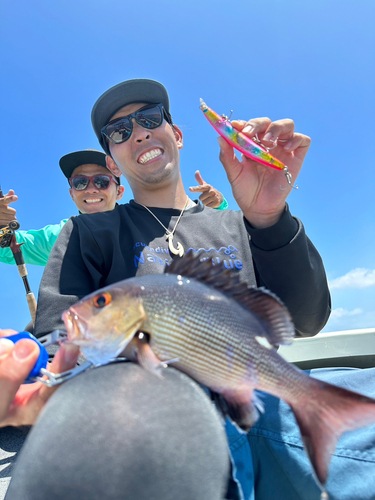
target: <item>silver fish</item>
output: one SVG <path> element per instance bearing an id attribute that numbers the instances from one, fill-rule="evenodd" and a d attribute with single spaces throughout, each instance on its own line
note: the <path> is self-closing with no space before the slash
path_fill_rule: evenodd
<path id="1" fill-rule="evenodd" d="M 310 377 L 286 361 L 277 352 L 276 345 L 291 343 L 294 336 L 294 327 L 287 309 L 275 295 L 265 289 L 249 287 L 233 275 L 210 262 L 187 256 L 176 260 L 167 268 L 165 274 L 131 278 L 104 288 L 86 297 L 66 311 L 63 316 L 70 341 L 80 345 L 83 355 L 97 365 L 104 364 L 122 353 L 136 360 L 145 368 L 160 376 L 163 364 L 173 361 L 173 366 L 208 387 L 224 401 L 228 415 L 245 432 L 255 423 L 258 413 L 254 406 L 254 390 L 264 391 L 282 399 L 290 405 L 298 423 L 305 446 L 317 478 L 322 486 L 326 482 L 331 454 L 335 448 L 338 438 L 343 432 L 375 422 L 375 400 Z"/>

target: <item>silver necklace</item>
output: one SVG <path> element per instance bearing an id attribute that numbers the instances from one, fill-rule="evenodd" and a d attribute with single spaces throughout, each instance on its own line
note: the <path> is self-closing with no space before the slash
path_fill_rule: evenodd
<path id="1" fill-rule="evenodd" d="M 157 217 L 146 205 L 140 204 L 144 208 L 153 216 L 166 231 L 166 239 L 169 245 L 169 250 L 172 254 L 177 255 L 181 257 L 184 255 L 184 249 L 181 243 L 177 241 L 177 248 L 174 247 L 173 242 L 173 238 L 178 224 L 189 202 L 189 198 L 187 198 L 186 202 L 180 214 L 172 231 L 171 231 L 166 227 L 164 225 Z"/>

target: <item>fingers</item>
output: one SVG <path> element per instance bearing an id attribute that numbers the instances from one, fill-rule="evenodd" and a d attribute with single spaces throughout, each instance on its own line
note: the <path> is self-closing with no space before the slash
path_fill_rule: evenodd
<path id="1" fill-rule="evenodd" d="M 13 335 L 18 333 L 17 331 L 10 329 L 0 329 L 0 337 L 3 337 Z"/>
<path id="2" fill-rule="evenodd" d="M 201 186 L 201 185 L 199 186 L 195 186 L 189 187 L 190 192 L 197 193 L 202 193 L 209 190 L 210 186 L 209 185 L 205 185 Z"/>
<path id="3" fill-rule="evenodd" d="M 6 206 L 18 200 L 18 196 L 16 195 L 15 194 L 14 190 L 9 190 L 9 192 L 2 198 L 0 198 L 0 205 Z"/>
<path id="4" fill-rule="evenodd" d="M 34 341 L 27 339 L 20 340 L 15 344 L 9 339 L 0 338 L 0 345 L 0 423 L 7 414 L 10 406 L 20 386 L 27 377 L 35 364 L 39 354 L 39 347 Z"/>
<path id="5" fill-rule="evenodd" d="M 224 138 L 218 136 L 218 141 L 220 148 L 219 158 L 227 174 L 229 182 L 232 184 L 237 178 L 240 174 L 242 167 L 234 152 L 234 148 L 229 144 L 227 142 Z"/>
<path id="6" fill-rule="evenodd" d="M 199 170 L 198 169 L 195 173 L 195 178 L 199 185 L 204 185 L 205 183 L 205 182 L 202 177 Z"/>
<path id="7" fill-rule="evenodd" d="M 6 225 L 11 221 L 16 219 L 16 209 L 8 205 L 16 201 L 19 198 L 15 195 L 13 190 L 10 190 L 9 193 L 2 198 L 0 198 L 0 225 Z"/>
<path id="8" fill-rule="evenodd" d="M 59 349 L 54 357 L 53 361 L 49 367 L 49 371 L 56 373 L 61 373 L 74 368 L 76 366 L 80 350 L 78 346 L 68 342 L 61 345 L 60 349 Z M 40 390 L 40 397 L 41 401 L 46 402 L 52 394 L 58 387 L 58 386 L 51 388 L 44 385 Z"/>
<path id="9" fill-rule="evenodd" d="M 312 140 L 308 136 L 294 132 L 295 125 L 292 119 L 286 119 L 278 120 L 273 122 L 268 118 L 262 118 L 252 119 L 248 121 L 238 120 L 231 122 L 234 128 L 235 128 L 251 138 L 255 137 L 257 135 L 259 139 L 269 147 L 278 139 L 277 145 L 290 152 L 297 150 L 299 148 L 308 148 Z"/>
<path id="10" fill-rule="evenodd" d="M 299 150 L 305 150 L 305 154 L 311 143 L 311 138 L 305 135 L 296 133 L 297 134 L 294 134 L 292 138 L 288 140 L 287 141 L 284 146 L 284 149 L 290 152 L 291 152 Z"/>
<path id="11" fill-rule="evenodd" d="M 257 134 L 263 134 L 272 123 L 270 119 L 266 117 L 260 118 L 252 119 L 248 121 L 240 120 L 233 120 L 231 123 L 234 128 L 249 136 L 249 137 L 253 137 Z"/>
<path id="12" fill-rule="evenodd" d="M 199 185 L 200 186 L 194 186 L 189 188 L 190 191 L 194 193 L 202 192 L 200 193 L 202 193 L 209 190 L 210 188 L 210 186 L 206 183 L 205 182 L 202 177 L 199 170 L 198 169 L 195 173 L 195 178 Z"/>

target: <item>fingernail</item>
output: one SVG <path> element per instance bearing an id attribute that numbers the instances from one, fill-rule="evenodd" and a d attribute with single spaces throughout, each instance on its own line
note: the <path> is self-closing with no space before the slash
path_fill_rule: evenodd
<path id="1" fill-rule="evenodd" d="M 78 348 L 75 344 L 69 343 L 68 342 L 63 345 L 64 351 L 64 361 L 67 363 L 71 363 L 76 361 L 77 359 L 78 352 Z"/>
<path id="2" fill-rule="evenodd" d="M 11 340 L 3 338 L 0 338 L 0 357 L 5 356 L 7 355 L 14 346 L 14 344 Z"/>
<path id="3" fill-rule="evenodd" d="M 286 143 L 284 147 L 285 150 L 289 150 L 291 147 L 292 146 L 292 142 L 290 141 Z"/>
<path id="4" fill-rule="evenodd" d="M 15 344 L 13 352 L 13 356 L 16 360 L 20 361 L 24 361 L 33 352 L 35 348 L 36 343 L 30 340 L 25 342 L 20 341 Z"/>
<path id="5" fill-rule="evenodd" d="M 247 133 L 251 133 L 254 128 L 253 126 L 247 125 L 243 130 L 243 132 Z"/>

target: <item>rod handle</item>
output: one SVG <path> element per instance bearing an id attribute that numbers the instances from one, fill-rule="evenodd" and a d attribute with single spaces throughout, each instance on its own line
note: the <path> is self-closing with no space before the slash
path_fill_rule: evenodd
<path id="1" fill-rule="evenodd" d="M 36 316 L 37 304 L 34 294 L 31 292 L 30 292 L 26 294 L 26 298 L 28 303 L 29 310 L 31 315 L 33 326 L 35 326 L 35 320 Z"/>

